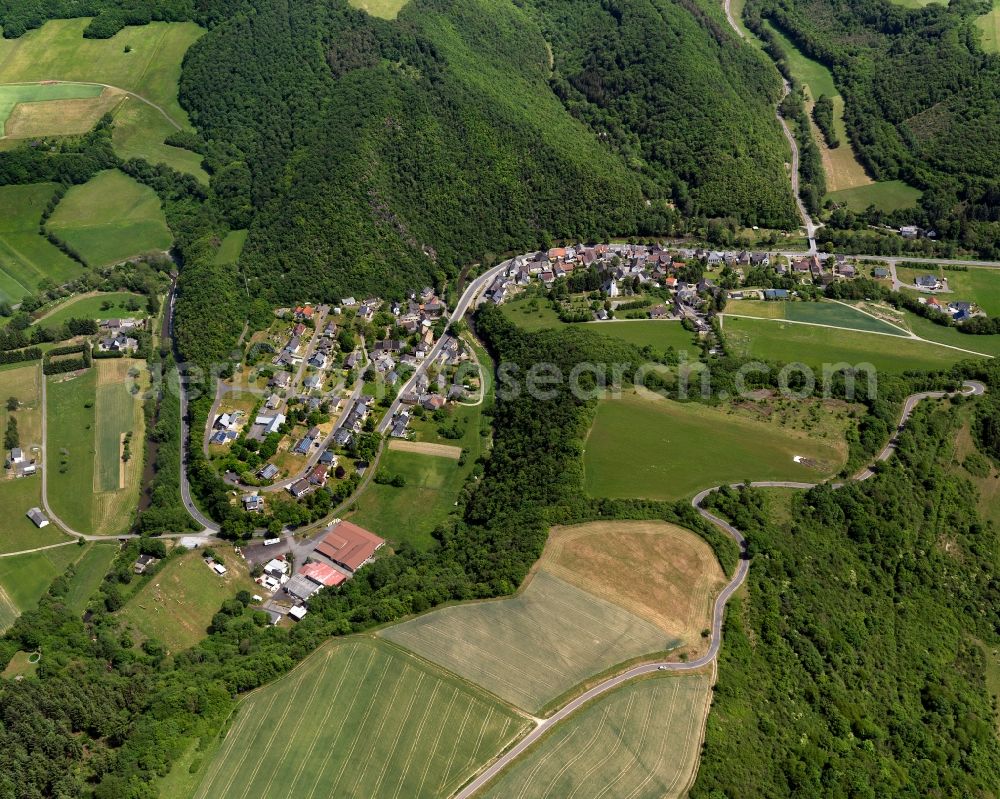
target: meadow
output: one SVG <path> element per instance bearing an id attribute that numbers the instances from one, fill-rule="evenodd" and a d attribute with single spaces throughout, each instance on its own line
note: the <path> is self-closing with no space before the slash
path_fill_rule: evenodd
<path id="1" fill-rule="evenodd" d="M 178 83 L 182 60 L 189 46 L 205 32 L 193 23 L 156 23 L 124 29 L 110 39 L 84 39 L 82 33 L 89 19 L 53 20 L 19 38 L 0 42 L 0 83 L 51 80 L 67 81 L 46 90 L 52 92 L 72 92 L 66 96 L 91 98 L 56 100 L 16 108 L 13 118 L 15 128 L 10 135 L 56 135 L 81 132 L 92 126 L 103 113 L 111 111 L 115 120 L 113 143 L 116 153 L 124 159 L 139 157 L 195 175 L 201 182 L 208 182 L 198 154 L 164 144 L 166 137 L 178 129 L 190 129 L 188 118 L 178 101 Z M 125 91 L 134 92 L 145 100 L 127 95 Z M 93 82 L 117 88 L 89 85 Z"/>
<path id="2" fill-rule="evenodd" d="M 540 297 L 524 300 L 516 300 L 501 306 L 503 313 L 518 326 L 528 331 L 572 325 L 631 343 L 639 347 L 650 346 L 661 352 L 672 346 L 676 351 L 694 349 L 694 335 L 682 327 L 679 321 L 655 320 L 622 320 L 606 322 L 582 323 L 562 323 L 549 303 Z"/>
<path id="3" fill-rule="evenodd" d="M 247 238 L 248 230 L 242 229 L 228 232 L 220 244 L 215 256 L 215 262 L 218 264 L 235 264 L 238 260 L 241 254 Z"/>
<path id="4" fill-rule="evenodd" d="M 750 478 L 758 480 L 816 481 L 836 473 L 846 460 L 846 446 L 841 437 L 822 438 L 807 430 L 792 430 L 696 403 L 679 403 L 644 392 L 601 401 L 585 447 L 584 462 L 585 475 L 584 484 L 587 495 L 597 497 L 675 500 L 689 496 L 703 488 Z M 814 464 L 796 463 L 793 456 L 808 457 Z"/>
<path id="5" fill-rule="evenodd" d="M 949 289 L 953 292 L 943 297 L 948 301 L 974 301 L 990 316 L 1000 316 L 1000 270 L 971 267 L 966 271 L 937 270 L 932 267 L 929 272 L 947 277 Z"/>
<path id="6" fill-rule="evenodd" d="M 591 594 L 608 600 L 655 624 L 668 634 L 685 642 L 689 655 L 696 657 L 704 640 L 700 633 L 710 625 L 715 598 L 726 582 L 726 578 L 709 544 L 693 532 L 669 523 L 657 521 L 604 521 L 552 529 L 539 564 L 542 569 Z"/>
<path id="7" fill-rule="evenodd" d="M 362 10 L 371 15 L 385 19 L 395 19 L 403 7 L 407 4 L 408 0 L 349 0 L 351 6 Z"/>
<path id="8" fill-rule="evenodd" d="M 48 221 L 47 228 L 74 248 L 90 266 L 100 266 L 112 264 L 143 253 L 164 251 L 171 246 L 172 238 L 157 196 L 151 188 L 144 186 L 117 170 L 105 170 L 83 185 L 70 188 Z"/>
<path id="9" fill-rule="evenodd" d="M 89 18 L 50 21 L 16 39 L 0 39 L 0 83 L 10 83 L 53 80 L 103 83 L 133 92 L 164 108 L 167 115 L 179 125 L 187 126 L 187 117 L 177 100 L 177 88 L 183 56 L 187 50 L 205 31 L 193 23 L 173 23 L 155 22 L 145 25 L 127 27 L 109 39 L 83 38 L 83 32 L 89 23 Z"/>
<path id="10" fill-rule="evenodd" d="M 848 135 L 844 118 L 844 100 L 837 89 L 831 71 L 822 64 L 806 56 L 779 29 L 770 26 L 786 54 L 791 73 L 807 88 L 806 109 L 810 119 L 811 134 L 819 148 L 826 178 L 828 196 L 838 202 L 844 203 L 853 210 L 860 211 L 873 204 L 886 211 L 915 206 L 921 192 L 900 181 L 875 182 L 867 173 L 858 159 Z M 812 111 L 815 101 L 822 95 L 829 97 L 833 105 L 833 127 L 840 145 L 831 149 L 812 118 Z"/>
<path id="11" fill-rule="evenodd" d="M 103 90 L 102 86 L 74 84 L 9 84 L 0 86 L 0 136 L 13 136 L 18 134 L 7 126 L 8 119 L 18 105 L 24 103 L 39 104 L 53 101 L 56 107 L 63 107 L 63 104 L 55 101 L 74 100 L 99 97 Z M 81 131 L 70 131 L 78 133 L 89 129 L 89 125 Z"/>
<path id="12" fill-rule="evenodd" d="M 81 532 L 91 532 L 93 527 L 94 473 L 96 448 L 94 427 L 96 423 L 95 396 L 97 381 L 97 369 L 92 367 L 80 375 L 71 377 L 60 375 L 47 378 L 48 456 L 47 476 L 49 500 L 54 512 L 71 528 Z"/>
<path id="13" fill-rule="evenodd" d="M 992 335 L 969 335 L 961 333 L 955 328 L 942 326 L 910 312 L 904 312 L 902 318 L 905 325 L 915 334 L 926 340 L 981 353 L 985 356 L 1000 357 L 1000 334 Z M 965 357 L 976 357 L 971 354 Z"/>
<path id="14" fill-rule="evenodd" d="M 481 795 L 489 799 L 563 799 L 567 797 L 628 797 L 632 799 L 678 799 L 685 796 L 696 773 L 702 736 L 711 698 L 711 681 L 707 674 L 656 676 L 633 682 L 603 696 L 551 730 L 488 785 Z"/>
<path id="15" fill-rule="evenodd" d="M 382 456 L 378 468 L 391 474 L 404 476 L 406 483 L 402 488 L 371 482 L 356 502 L 357 510 L 350 518 L 354 522 L 386 538 L 392 546 L 406 541 L 420 549 L 429 549 L 436 544 L 430 533 L 455 510 L 454 503 L 472 466 L 472 460 L 462 467 L 452 458 L 388 449 Z"/>
<path id="16" fill-rule="evenodd" d="M 793 325 L 772 321 L 727 317 L 723 327 L 728 347 L 743 357 L 784 362 L 800 362 L 815 367 L 847 361 L 853 364 L 868 363 L 883 371 L 899 373 L 909 370 L 933 370 L 947 368 L 951 365 L 970 356 L 959 351 L 946 349 L 927 342 L 901 338 L 888 338 L 857 331 L 839 330 L 803 325 Z"/>
<path id="17" fill-rule="evenodd" d="M 380 635 L 457 674 L 521 708 L 534 712 L 590 677 L 633 658 L 674 649 L 681 643 L 652 623 L 611 602 L 582 590 L 542 568 L 538 569 L 521 592 L 511 598 L 446 607 L 383 630 Z"/>
<path id="18" fill-rule="evenodd" d="M 39 234 L 39 224 L 43 210 L 55 192 L 55 183 L 0 186 L 0 300 L 16 303 L 28 294 L 33 293 L 43 280 L 49 280 L 58 285 L 80 275 L 81 267 Z"/>
<path id="19" fill-rule="evenodd" d="M 868 315 L 850 306 L 834 302 L 814 302 L 737 300 L 727 303 L 726 313 L 759 318 L 779 319 L 863 331 L 905 336 L 906 332 L 886 322 Z"/>
<path id="20" fill-rule="evenodd" d="M 90 295 L 83 295 L 72 297 L 56 306 L 38 318 L 35 324 L 54 327 L 71 318 L 101 319 L 126 317 L 143 318 L 147 316 L 146 298 L 141 295 L 128 292 L 109 292 Z M 139 310 L 133 310 L 127 306 L 132 302 L 139 302 Z"/>
<path id="21" fill-rule="evenodd" d="M 996 53 L 1000 52 L 1000 0 L 995 0 L 990 11 L 976 19 L 976 25 L 979 29 L 981 33 L 981 43 L 984 50 L 992 53 Z"/>
<path id="22" fill-rule="evenodd" d="M 55 577 L 64 573 L 67 567 L 81 556 L 81 547 L 75 544 L 69 544 L 39 552 L 0 558 L 0 631 L 6 630 L 20 614 L 37 606 L 38 601 L 47 590 Z"/>
<path id="23" fill-rule="evenodd" d="M 81 615 L 86 609 L 90 598 L 96 592 L 108 571 L 118 551 L 118 546 L 113 543 L 93 543 L 87 545 L 82 556 L 73 565 L 73 575 L 69 581 L 69 590 L 64 599 L 68 607 Z"/>
<path id="24" fill-rule="evenodd" d="M 286 796 L 304 799 L 338 796 L 377 799 L 450 795 L 526 728 L 526 722 L 500 703 L 447 674 L 380 641 L 354 638 L 328 643 L 280 680 L 250 694 L 240 703 L 193 796 L 197 799 L 238 799 L 249 796 Z"/>
<path id="25" fill-rule="evenodd" d="M 872 204 L 885 211 L 892 211 L 916 206 L 922 192 L 898 179 L 889 181 L 881 181 L 865 185 L 828 192 L 828 198 L 852 211 L 863 212 Z"/>
<path id="26" fill-rule="evenodd" d="M 172 654 L 188 649 L 206 636 L 213 617 L 225 600 L 233 598 L 241 589 L 256 593 L 260 589 L 250 578 L 245 561 L 230 548 L 216 547 L 217 551 L 228 571 L 226 575 L 219 576 L 207 565 L 199 552 L 194 551 L 174 557 L 130 598 L 118 615 L 137 635 L 137 641 L 153 638 L 163 643 Z"/>

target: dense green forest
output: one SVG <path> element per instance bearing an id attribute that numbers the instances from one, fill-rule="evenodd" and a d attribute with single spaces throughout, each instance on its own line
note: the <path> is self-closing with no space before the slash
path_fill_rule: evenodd
<path id="1" fill-rule="evenodd" d="M 972 19 L 988 10 L 991 4 L 973 0 L 946 4 L 932 3 L 915 10 L 884 0 L 750 0 L 743 11 L 748 24 L 757 31 L 764 17 L 782 29 L 806 54 L 828 66 L 845 101 L 845 121 L 852 144 L 866 170 L 878 180 L 901 179 L 924 190 L 919 207 L 908 218 L 990 258 L 1000 256 L 1000 148 L 996 144 L 996 132 L 1000 123 L 1000 57 L 982 52 Z"/>
<path id="2" fill-rule="evenodd" d="M 691 797 L 695 799 L 752 796 L 787 797 L 989 797 L 1000 783 L 1000 752 L 992 700 L 985 684 L 987 646 L 994 646 L 1000 634 L 1000 584 L 996 577 L 1000 530 L 979 518 L 974 487 L 950 471 L 958 417 L 955 406 L 923 404 L 902 434 L 898 454 L 874 479 L 836 490 L 823 486 L 793 497 L 790 521 L 777 522 L 766 499 L 758 490 L 725 490 L 710 503 L 747 532 L 752 560 L 748 595 L 730 608 L 701 767 Z"/>

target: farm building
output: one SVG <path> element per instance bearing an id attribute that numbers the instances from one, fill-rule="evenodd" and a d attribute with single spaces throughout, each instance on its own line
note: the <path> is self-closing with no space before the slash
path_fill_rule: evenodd
<path id="1" fill-rule="evenodd" d="M 43 528 L 49 525 L 49 521 L 39 508 L 35 507 L 28 510 L 26 516 L 39 528 Z"/>
<path id="2" fill-rule="evenodd" d="M 377 550 L 383 546 L 385 541 L 373 533 L 350 522 L 342 521 L 332 527 L 325 537 L 317 545 L 314 551 L 353 573 L 372 560 Z"/>
<path id="3" fill-rule="evenodd" d="M 140 555 L 134 564 L 134 574 L 142 574 L 159 560 L 156 557 L 146 554 Z"/>
<path id="4" fill-rule="evenodd" d="M 336 569 L 323 563 L 313 562 L 307 564 L 300 569 L 299 575 L 304 576 L 317 583 L 324 586 L 336 586 L 341 584 L 347 579 L 345 575 Z"/>
<path id="5" fill-rule="evenodd" d="M 285 585 L 285 591 L 292 597 L 297 600 L 304 602 L 308 601 L 310 597 L 322 588 L 322 585 L 298 573 L 290 579 Z"/>

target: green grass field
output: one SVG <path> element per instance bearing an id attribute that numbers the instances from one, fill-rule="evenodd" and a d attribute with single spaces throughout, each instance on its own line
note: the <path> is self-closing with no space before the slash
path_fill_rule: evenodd
<path id="1" fill-rule="evenodd" d="M 574 327 L 598 332 L 604 335 L 626 341 L 640 347 L 648 345 L 661 352 L 672 346 L 676 350 L 690 350 L 694 348 L 694 335 L 683 329 L 679 321 L 629 320 L 595 323 L 562 323 L 547 301 L 539 297 L 527 300 L 515 301 L 501 306 L 502 312 L 517 325 L 525 330 L 532 331 L 555 327 Z"/>
<path id="2" fill-rule="evenodd" d="M 186 553 L 170 561 L 148 582 L 130 598 L 118 616 L 132 628 L 138 640 L 154 638 L 163 643 L 170 652 L 177 652 L 189 648 L 205 637 L 212 618 L 225 600 L 233 598 L 238 591 L 245 589 L 255 594 L 260 588 L 250 579 L 245 562 L 229 548 L 216 548 L 229 572 L 221 577 L 208 567 L 199 552 Z"/>
<path id="3" fill-rule="evenodd" d="M 147 25 L 127 27 L 109 39 L 83 38 L 83 32 L 90 20 L 86 18 L 47 21 L 41 28 L 29 31 L 19 38 L 0 40 L 0 83 L 54 80 L 104 83 L 134 92 L 161 106 L 178 124 L 187 125 L 187 118 L 177 99 L 177 87 L 182 59 L 189 46 L 205 32 L 194 23 L 171 23 L 155 22 Z M 124 52 L 127 44 L 132 52 Z"/>
<path id="4" fill-rule="evenodd" d="M 987 336 L 962 334 L 956 329 L 936 324 L 929 320 L 908 312 L 904 312 L 903 319 L 911 331 L 922 338 L 935 342 L 976 352 L 995 357 L 1000 357 L 1000 334 Z M 971 354 L 967 357 L 976 357 Z"/>
<path id="5" fill-rule="evenodd" d="M 933 370 L 945 368 L 969 356 L 957 351 L 914 340 L 873 335 L 862 332 L 829 329 L 804 325 L 791 325 L 773 321 L 726 317 L 724 325 L 724 332 L 729 347 L 742 356 L 766 360 L 786 362 L 800 362 L 815 367 L 843 362 L 858 364 L 868 363 L 880 370 L 897 373 L 909 370 Z"/>
<path id="6" fill-rule="evenodd" d="M 7 679 L 23 678 L 32 677 L 36 675 L 41 654 L 36 652 L 30 653 L 22 651 L 18 651 L 13 656 L 0 676 Z"/>
<path id="7" fill-rule="evenodd" d="M 350 517 L 352 521 L 385 537 L 393 545 L 406 541 L 421 549 L 428 549 L 436 544 L 430 533 L 455 510 L 454 503 L 474 461 L 468 461 L 465 466 L 459 466 L 454 459 L 425 454 L 390 450 L 383 455 L 378 469 L 405 476 L 406 485 L 401 488 L 371 482 L 357 501 L 357 512 Z"/>
<path id="8" fill-rule="evenodd" d="M 231 231 L 227 234 L 221 243 L 216 253 L 215 260 L 217 264 L 235 264 L 238 260 L 241 254 L 247 238 L 248 230 L 243 229 Z"/>
<path id="9" fill-rule="evenodd" d="M 96 437 L 95 490 L 102 491 L 114 491 L 120 489 L 121 459 L 121 435 L 134 431 L 134 401 L 126 386 L 120 382 L 98 386 L 96 390 Z"/>
<path id="10" fill-rule="evenodd" d="M 47 472 L 49 500 L 54 512 L 73 529 L 82 532 L 90 532 L 93 527 L 93 515 L 96 411 L 95 400 L 97 370 L 93 368 L 70 380 L 61 375 L 47 378 L 48 453 L 49 461 Z"/>
<path id="11" fill-rule="evenodd" d="M 122 159 L 143 158 L 154 164 L 163 163 L 178 171 L 191 174 L 207 185 L 208 175 L 201 166 L 202 156 L 189 150 L 164 144 L 165 139 L 176 130 L 156 109 L 133 97 L 125 97 L 114 111 L 113 148 Z"/>
<path id="12" fill-rule="evenodd" d="M 757 480 L 815 481 L 835 473 L 845 462 L 846 452 L 841 441 L 832 434 L 826 440 L 808 431 L 795 431 L 694 403 L 683 403 L 631 394 L 600 402 L 594 424 L 587 441 L 584 454 L 585 490 L 589 496 L 618 498 L 681 499 L 709 486 L 739 481 L 748 477 Z M 817 467 L 793 462 L 795 455 L 811 458 Z"/>
<path id="13" fill-rule="evenodd" d="M 91 597 L 97 590 L 107 573 L 119 549 L 115 543 L 93 543 L 88 545 L 82 556 L 74 565 L 74 574 L 70 581 L 70 589 L 65 598 L 66 604 L 77 613 L 83 614 Z"/>
<path id="14" fill-rule="evenodd" d="M 584 680 L 629 659 L 674 648 L 680 643 L 646 620 L 551 575 L 544 568 L 537 571 L 526 588 L 513 598 L 446 607 L 386 629 L 379 634 L 454 672 L 525 710 L 535 711 Z"/>
<path id="15" fill-rule="evenodd" d="M 350 5 L 366 12 L 373 16 L 380 17 L 384 19 L 395 19 L 402 8 L 407 4 L 408 0 L 349 0 Z"/>
<path id="16" fill-rule="evenodd" d="M 1000 0 L 994 0 L 993 6 L 991 10 L 977 19 L 976 24 L 982 34 L 981 41 L 982 46 L 985 51 L 995 53 L 1000 52 Z"/>
<path id="17" fill-rule="evenodd" d="M 38 233 L 39 222 L 44 208 L 55 192 L 55 183 L 0 186 L 0 299 L 18 303 L 25 295 L 33 292 L 45 278 L 59 285 L 80 274 L 80 267 Z"/>
<path id="18" fill-rule="evenodd" d="M 240 799 L 244 797 L 284 796 L 311 799 L 322 797 L 365 797 L 369 799 L 405 799 L 409 797 L 447 797 L 525 729 L 526 721 L 493 699 L 441 671 L 383 642 L 367 639 L 347 639 L 322 647 L 284 678 L 245 697 L 193 795 L 195 799 Z"/>
<path id="19" fill-rule="evenodd" d="M 697 766 L 711 688 L 707 674 L 677 676 L 659 676 L 634 682 L 601 697 L 556 727 L 486 787 L 481 795 L 488 799 L 564 799 L 568 797 L 628 797 L 632 799 L 678 799 L 686 794 Z"/>
<path id="20" fill-rule="evenodd" d="M 101 319 L 127 317 L 147 317 L 146 297 L 128 292 L 110 292 L 93 295 L 72 297 L 61 303 L 39 318 L 36 324 L 43 326 L 56 326 L 71 318 Z M 131 310 L 126 306 L 132 300 L 139 302 L 139 310 Z M 106 303 L 111 303 L 108 308 L 101 307 Z"/>
<path id="21" fill-rule="evenodd" d="M 861 212 L 873 205 L 883 210 L 888 211 L 914 207 L 921 196 L 921 191 L 899 180 L 877 182 L 866 185 L 829 192 L 827 196 L 835 202 L 844 204 L 850 211 Z"/>
<path id="22" fill-rule="evenodd" d="M 74 84 L 30 84 L 20 85 L 0 85 L 0 135 L 5 135 L 4 124 L 17 104 L 24 103 L 36 103 L 54 100 L 91 98 L 99 96 L 103 90 L 101 86 Z"/>
<path id="23" fill-rule="evenodd" d="M 89 265 L 96 266 L 112 264 L 143 253 L 163 251 L 170 247 L 172 240 L 158 198 L 153 190 L 140 184 L 117 170 L 108 170 L 98 174 L 84 185 L 71 187 L 48 221 L 49 229 L 77 250 Z"/>
<path id="24" fill-rule="evenodd" d="M 989 316 L 1000 316 L 1000 270 L 970 267 L 967 272 L 944 270 L 939 273 L 948 280 L 949 289 L 953 292 L 943 297 L 948 301 L 972 301 L 978 304 Z M 936 270 L 932 268 L 931 272 L 937 274 Z"/>
<path id="25" fill-rule="evenodd" d="M 59 547 L 35 553 L 0 558 L 0 631 L 6 630 L 20 614 L 36 607 L 39 599 L 48 589 L 53 579 L 64 572 L 81 554 L 81 548 L 74 544 Z"/>
<path id="26" fill-rule="evenodd" d="M 728 302 L 725 313 L 758 318 L 777 319 L 838 327 L 855 330 L 875 332 L 904 336 L 905 332 L 881 320 L 872 317 L 849 306 L 833 302 L 773 302 L 749 300 Z"/>

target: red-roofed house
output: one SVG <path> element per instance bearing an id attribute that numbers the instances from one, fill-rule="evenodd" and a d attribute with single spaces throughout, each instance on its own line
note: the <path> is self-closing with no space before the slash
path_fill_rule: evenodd
<path id="1" fill-rule="evenodd" d="M 315 552 L 328 558 L 333 562 L 345 568 L 353 573 L 373 559 L 375 552 L 385 544 L 384 539 L 350 522 L 340 522 L 331 529 L 315 548 Z"/>
<path id="2" fill-rule="evenodd" d="M 307 564 L 300 569 L 299 574 L 323 586 L 338 586 L 347 579 L 345 575 L 327 564 L 315 562 Z"/>

